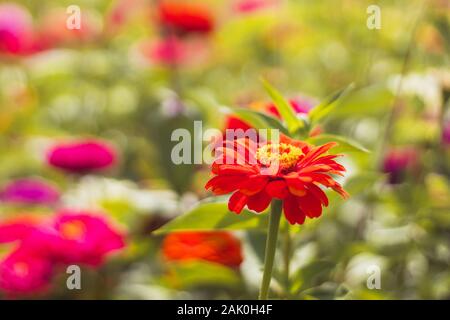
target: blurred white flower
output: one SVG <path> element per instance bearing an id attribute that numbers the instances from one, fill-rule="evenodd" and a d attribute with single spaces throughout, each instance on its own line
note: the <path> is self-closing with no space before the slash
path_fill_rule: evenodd
<path id="1" fill-rule="evenodd" d="M 86 209 L 100 208 L 102 202 L 109 201 L 118 201 L 127 203 L 133 209 L 141 213 L 150 213 L 154 212 L 172 214 L 178 211 L 178 197 L 176 193 L 170 190 L 153 190 L 139 189 L 137 185 L 130 181 L 124 181 L 101 177 L 93 176 L 87 176 L 82 178 L 74 188 L 67 191 L 62 198 L 63 204 L 72 208 Z"/>
<path id="2" fill-rule="evenodd" d="M 442 90 L 441 85 L 439 80 L 436 76 L 431 73 L 424 74 L 412 73 L 403 77 L 403 78 L 399 75 L 392 76 L 388 81 L 388 85 L 392 92 L 396 95 L 401 79 L 401 94 L 412 96 L 416 96 L 420 98 L 424 103 L 428 107 L 433 109 L 441 107 L 442 103 L 442 96 L 441 94 Z"/>

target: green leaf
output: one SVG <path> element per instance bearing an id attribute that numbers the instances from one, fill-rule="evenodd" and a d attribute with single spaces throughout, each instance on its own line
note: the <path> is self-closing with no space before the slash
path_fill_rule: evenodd
<path id="1" fill-rule="evenodd" d="M 242 283 L 236 271 L 216 263 L 211 263 L 204 261 L 185 261 L 187 262 L 176 263 L 172 263 L 169 265 L 170 271 L 170 275 L 166 277 L 165 281 L 169 285 L 173 285 L 177 287 L 186 288 L 211 286 L 218 287 L 226 287 L 231 288 L 239 286 Z"/>
<path id="2" fill-rule="evenodd" d="M 347 87 L 336 92 L 327 98 L 318 105 L 313 108 L 309 113 L 309 118 L 312 124 L 316 123 L 330 114 L 337 106 L 341 104 L 344 98 L 353 90 L 354 86 L 355 85 L 351 84 L 347 86 Z"/>
<path id="3" fill-rule="evenodd" d="M 258 111 L 251 110 L 249 109 L 239 108 L 232 111 L 237 117 L 251 125 L 254 128 L 258 130 L 263 129 L 277 129 L 281 132 L 285 134 L 289 133 L 288 131 L 279 120 L 275 118 Z"/>
<path id="4" fill-rule="evenodd" d="M 295 112 L 288 101 L 268 82 L 264 79 L 262 79 L 263 86 L 268 94 L 269 94 L 282 118 L 286 123 L 287 128 L 291 134 L 294 134 L 304 127 L 305 125 L 303 121 L 297 118 L 297 116 Z"/>
<path id="5" fill-rule="evenodd" d="M 227 203 L 213 203 L 201 203 L 194 209 L 174 219 L 157 231 L 156 234 L 161 234 L 175 231 L 194 230 L 234 230 L 257 229 L 266 230 L 268 214 L 256 214 L 248 210 L 244 209 L 240 215 L 229 211 Z"/>
<path id="6" fill-rule="evenodd" d="M 294 281 L 292 289 L 292 292 L 297 294 L 303 291 L 321 284 L 329 279 L 329 275 L 331 271 L 335 268 L 335 264 L 331 261 L 319 260 L 320 261 L 315 261 L 305 266 L 297 271 L 294 276 Z"/>
<path id="7" fill-rule="evenodd" d="M 308 138 L 307 141 L 315 145 L 321 145 L 330 142 L 336 142 L 339 144 L 331 150 L 335 153 L 348 152 L 357 152 L 370 153 L 370 151 L 360 144 L 352 139 L 336 135 L 325 134 L 320 135 Z"/>

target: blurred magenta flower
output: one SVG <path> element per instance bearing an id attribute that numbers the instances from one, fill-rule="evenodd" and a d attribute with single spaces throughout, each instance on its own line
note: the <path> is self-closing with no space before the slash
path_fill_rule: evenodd
<path id="1" fill-rule="evenodd" d="M 50 245 L 52 253 L 56 261 L 67 264 L 78 263 L 94 266 L 98 266 L 102 264 L 106 255 L 113 251 L 121 249 L 125 246 L 124 235 L 112 226 L 112 224 L 102 215 L 84 211 L 79 211 L 63 210 L 56 214 L 51 225 L 51 229 L 56 235 Z"/>
<path id="2" fill-rule="evenodd" d="M 24 215 L 23 216 L 17 217 L 3 221 L 0 225 L 0 243 L 8 243 L 25 239 L 27 237 L 34 231 L 41 221 L 38 217 Z"/>
<path id="3" fill-rule="evenodd" d="M 198 231 L 194 232 L 177 232 L 169 234 L 164 240 L 162 248 L 164 258 L 168 261 L 174 261 L 178 262 L 202 260 L 216 263 L 235 268 L 239 267 L 243 260 L 240 241 L 231 234 L 227 232 L 219 231 Z"/>
<path id="4" fill-rule="evenodd" d="M 186 1 L 164 0 L 160 4 L 158 8 L 158 14 L 160 23 L 167 28 L 170 29 L 179 34 L 196 33 L 203 33 L 203 34 L 211 32 L 214 28 L 214 19 L 208 7 L 199 3 L 190 3 Z"/>
<path id="5" fill-rule="evenodd" d="M 50 288 L 52 272 L 57 266 L 72 264 L 82 264 L 94 267 L 100 266 L 104 261 L 107 255 L 114 251 L 121 249 L 125 246 L 124 234 L 115 229 L 109 221 L 102 215 L 84 211 L 63 210 L 48 219 L 29 216 L 23 216 L 0 222 L 0 243 L 6 243 L 17 242 L 17 246 L 0 261 L 0 290 L 12 296 L 34 294 L 44 292 Z"/>
<path id="6" fill-rule="evenodd" d="M 0 6 L 0 53 L 12 55 L 20 55 L 27 54 L 33 51 L 34 41 L 33 23 L 31 15 L 26 8 L 14 3 L 2 3 Z"/>
<path id="7" fill-rule="evenodd" d="M 412 148 L 408 147 L 400 147 L 389 150 L 385 156 L 383 164 L 383 172 L 388 173 L 389 175 L 389 183 L 393 184 L 397 184 L 403 182 L 407 173 L 413 171 L 417 168 L 418 162 L 418 151 Z"/>
<path id="8" fill-rule="evenodd" d="M 38 255 L 24 247 L 21 246 L 5 257 L 0 263 L 0 289 L 8 294 L 8 296 L 13 297 L 20 295 L 25 295 L 36 294 L 44 292 L 49 288 L 52 276 L 53 267 L 53 263 L 44 256 Z"/>
<path id="9" fill-rule="evenodd" d="M 95 140 L 82 140 L 78 141 L 58 144 L 51 149 L 47 156 L 47 160 L 50 165 L 70 172 L 79 173 L 85 173 L 90 171 L 108 168 L 114 164 L 117 157 L 115 149 L 104 142 Z"/>
<path id="10" fill-rule="evenodd" d="M 0 200 L 5 202 L 25 204 L 46 204 L 50 205 L 56 203 L 59 199 L 60 195 L 59 192 L 55 186 L 41 179 L 30 178 L 28 179 L 21 179 L 10 182 L 0 191 Z"/>
<path id="11" fill-rule="evenodd" d="M 249 13 L 257 11 L 268 8 L 268 7 L 272 6 L 278 2 L 277 0 L 238 0 L 234 5 L 234 10 L 241 13 Z"/>
<path id="12" fill-rule="evenodd" d="M 444 145 L 449 146 L 450 144 L 450 121 L 447 121 L 444 125 L 442 133 L 442 140 L 444 144 Z"/>
<path id="13" fill-rule="evenodd" d="M 161 64 L 172 65 L 176 65 L 182 63 L 186 58 L 186 48 L 184 43 L 176 37 L 167 37 L 169 38 L 162 39 L 148 43 L 149 42 L 144 42 L 141 47 L 144 54 L 147 57 L 152 61 Z"/>

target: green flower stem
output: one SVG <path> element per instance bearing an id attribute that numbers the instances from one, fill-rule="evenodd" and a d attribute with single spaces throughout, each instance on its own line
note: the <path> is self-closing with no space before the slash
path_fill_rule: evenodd
<path id="1" fill-rule="evenodd" d="M 280 221 L 281 214 L 282 208 L 282 202 L 279 200 L 273 200 L 271 204 L 271 212 L 269 217 L 269 221 L 268 232 L 266 243 L 264 265 L 263 277 L 260 291 L 259 296 L 259 300 L 267 300 L 272 273 L 274 261 L 275 254 Z"/>

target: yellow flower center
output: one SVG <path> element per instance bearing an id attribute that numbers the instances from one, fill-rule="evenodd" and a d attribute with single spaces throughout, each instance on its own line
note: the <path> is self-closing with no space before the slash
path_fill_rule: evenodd
<path id="1" fill-rule="evenodd" d="M 67 222 L 61 225 L 61 233 L 63 237 L 70 240 L 74 240 L 82 238 L 85 232 L 85 226 L 83 222 L 79 221 L 74 221 L 70 222 Z"/>
<path id="2" fill-rule="evenodd" d="M 282 143 L 278 144 L 268 144 L 259 148 L 256 153 L 256 157 L 260 164 L 264 166 L 270 166 L 276 164 L 282 169 L 290 169 L 296 165 L 300 157 L 303 153 L 300 148 L 289 144 Z"/>

